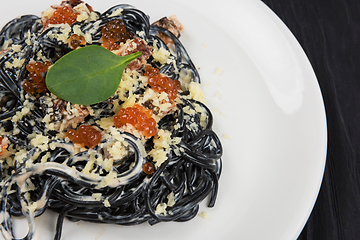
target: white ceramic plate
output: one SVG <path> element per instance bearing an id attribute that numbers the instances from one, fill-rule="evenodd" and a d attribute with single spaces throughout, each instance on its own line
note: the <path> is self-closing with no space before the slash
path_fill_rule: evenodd
<path id="1" fill-rule="evenodd" d="M 223 1 L 212 4 L 203 1 L 183 0 L 159 1 L 131 0 L 124 2 L 113 0 L 102 1 L 88 0 L 94 9 L 101 12 L 118 3 L 130 3 L 150 14 L 152 22 L 165 15 L 176 14 L 186 28 L 181 39 L 199 70 L 207 98 L 207 104 L 213 111 L 215 124 L 214 128 L 222 140 L 224 149 L 223 162 L 224 167 L 220 182 L 219 196 L 215 208 L 209 209 L 203 204 L 200 209 L 210 214 L 208 220 L 198 217 L 187 223 L 163 223 L 151 227 L 147 224 L 130 227 L 126 227 L 113 225 L 65 222 L 62 239 L 70 240 L 91 239 L 155 239 L 159 240 L 178 239 L 196 240 L 201 239 L 215 240 L 220 239 L 296 239 L 305 224 L 315 202 L 322 179 L 326 156 L 327 138 L 325 113 L 321 95 L 316 78 L 306 56 L 294 37 L 281 21 L 261 2 L 257 0 Z M 16 16 L 31 13 L 37 15 L 51 4 L 56 4 L 60 2 L 45 0 L 19 1 L 3 2 L 0 11 L 2 25 Z M 47 213 L 38 219 L 36 239 L 53 239 L 56 214 Z"/>

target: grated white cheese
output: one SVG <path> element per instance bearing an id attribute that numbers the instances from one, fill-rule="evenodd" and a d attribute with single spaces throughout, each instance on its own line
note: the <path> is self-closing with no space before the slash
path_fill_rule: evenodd
<path id="1" fill-rule="evenodd" d="M 167 214 L 166 207 L 167 209 L 167 204 L 165 203 L 161 203 L 157 205 L 155 212 L 156 215 L 162 215 L 166 216 Z"/>
<path id="2" fill-rule="evenodd" d="M 184 113 L 186 113 L 190 115 L 195 115 L 196 113 L 194 109 L 190 108 L 190 106 L 185 106 L 187 107 L 183 108 Z"/>
<path id="3" fill-rule="evenodd" d="M 102 118 L 99 120 L 95 122 L 102 128 L 105 129 L 110 129 L 110 126 L 111 128 L 114 124 L 113 119 L 113 117 L 108 117 L 110 118 Z"/>
<path id="4" fill-rule="evenodd" d="M 104 206 L 107 207 L 111 207 L 111 205 L 109 201 L 107 200 L 109 199 L 105 199 L 103 202 Z"/>
<path id="5" fill-rule="evenodd" d="M 180 78 L 182 83 L 182 87 L 185 88 L 191 81 L 193 77 L 192 72 L 189 70 L 184 70 L 180 72 L 179 78 Z"/>
<path id="6" fill-rule="evenodd" d="M 33 42 L 31 40 L 31 33 L 29 29 L 27 33 L 25 33 L 26 40 L 25 41 L 25 42 L 27 45 L 32 46 L 33 44 Z"/>
<path id="7" fill-rule="evenodd" d="M 117 178 L 117 173 L 113 171 L 110 171 L 106 176 L 102 178 L 102 179 L 98 185 L 97 188 L 103 188 L 110 185 L 113 180 Z"/>
<path id="8" fill-rule="evenodd" d="M 88 19 L 90 15 L 90 11 L 86 5 L 86 3 L 83 3 L 79 4 L 73 8 L 74 12 L 80 14 L 77 17 L 77 21 L 80 22 L 84 21 Z"/>
<path id="9" fill-rule="evenodd" d="M 96 200 L 97 201 L 101 201 L 102 197 L 102 194 L 100 193 L 93 193 L 92 196 L 92 198 Z"/>
<path id="10" fill-rule="evenodd" d="M 195 82 L 192 82 L 188 84 L 187 87 L 190 93 L 190 98 L 196 100 L 200 102 L 205 103 L 205 98 L 206 98 L 204 93 L 200 86 L 200 84 Z"/>
<path id="11" fill-rule="evenodd" d="M 123 10 L 122 8 L 119 8 L 113 12 L 109 17 L 109 18 L 112 17 L 118 16 L 122 14 Z"/>
<path id="12" fill-rule="evenodd" d="M 136 31 L 136 34 L 140 37 L 144 37 L 145 36 L 145 32 L 143 31 Z"/>
<path id="13" fill-rule="evenodd" d="M 82 173 L 87 174 L 88 174 L 93 170 L 95 163 L 95 159 L 96 161 L 94 153 L 91 153 L 89 159 L 89 160 L 86 164 L 82 171 Z"/>
<path id="14" fill-rule="evenodd" d="M 111 147 L 107 149 L 109 153 L 113 159 L 121 159 L 128 154 L 128 152 L 122 142 L 116 141 L 118 142 L 113 143 Z"/>
<path id="15" fill-rule="evenodd" d="M 42 163 L 43 163 L 47 162 L 51 155 L 50 151 L 49 153 L 48 151 L 43 157 L 42 155 L 41 162 Z"/>
<path id="16" fill-rule="evenodd" d="M 44 11 L 41 13 L 41 17 L 44 18 L 51 18 L 51 17 L 54 13 L 56 10 L 55 8 L 50 7 L 48 8 Z"/>
<path id="17" fill-rule="evenodd" d="M 166 48 L 160 47 L 160 50 L 157 46 L 157 41 L 155 40 L 153 44 L 153 52 L 152 57 L 153 55 L 154 60 L 162 64 L 166 64 L 170 56 L 170 52 L 165 49 Z"/>
<path id="18" fill-rule="evenodd" d="M 105 159 L 103 162 L 102 166 L 104 170 L 110 172 L 113 166 L 113 159 Z"/>
<path id="19" fill-rule="evenodd" d="M 173 192 L 171 192 L 167 197 L 168 201 L 167 206 L 171 207 L 175 205 L 175 196 Z"/>
<path id="20" fill-rule="evenodd" d="M 228 140 L 230 140 L 231 139 L 229 135 L 228 134 L 224 134 L 223 137 Z"/>
<path id="21" fill-rule="evenodd" d="M 200 115 L 200 123 L 201 127 L 206 128 L 208 119 L 208 117 L 205 111 L 200 105 L 196 104 L 195 105 L 194 107 L 195 109 Z"/>
<path id="22" fill-rule="evenodd" d="M 12 39 L 8 39 L 7 41 L 6 39 L 1 47 L 1 50 L 5 50 L 5 49 L 9 48 L 9 47 L 13 42 L 13 40 Z"/>
<path id="23" fill-rule="evenodd" d="M 36 187 L 33 182 L 32 182 L 30 178 L 26 179 L 25 182 L 27 191 L 32 191 L 36 189 Z"/>
<path id="24" fill-rule="evenodd" d="M 199 214 L 200 218 L 201 216 L 202 218 L 207 220 L 208 218 L 209 220 L 209 214 L 207 212 L 203 212 Z"/>
<path id="25" fill-rule="evenodd" d="M 28 213 L 34 213 L 36 211 L 37 207 L 37 202 L 34 202 L 29 205 L 24 207 L 30 212 Z"/>
<path id="26" fill-rule="evenodd" d="M 12 62 L 7 61 L 6 63 L 5 61 L 5 67 L 9 69 L 14 68 L 21 68 L 23 65 L 25 61 L 25 59 L 14 58 Z"/>
<path id="27" fill-rule="evenodd" d="M 99 19 L 99 17 L 95 12 L 91 12 L 89 18 L 87 20 L 88 22 L 93 21 L 95 21 Z"/>
<path id="28" fill-rule="evenodd" d="M 25 167 L 27 168 L 31 168 L 33 165 L 33 159 L 29 159 L 25 161 Z M 34 154 L 32 157 L 33 158 L 34 157 L 38 157 Z"/>
<path id="29" fill-rule="evenodd" d="M 47 151 L 48 149 L 49 137 L 47 136 L 45 136 L 41 134 L 37 134 L 35 138 L 31 139 L 30 143 L 33 147 L 37 147 L 41 150 L 43 151 Z"/>
<path id="30" fill-rule="evenodd" d="M 167 155 L 171 150 L 171 146 L 173 146 L 181 142 L 181 137 L 171 138 L 171 132 L 167 130 L 160 129 L 154 138 L 153 143 L 154 141 L 154 148 L 149 152 L 149 156 L 153 157 L 153 161 L 155 162 L 155 166 L 158 167 L 164 162 L 168 159 Z"/>
<path id="31" fill-rule="evenodd" d="M 109 130 L 113 139 L 120 142 L 124 142 L 124 138 L 121 134 L 119 130 L 114 127 L 110 127 Z"/>
<path id="32" fill-rule="evenodd" d="M 13 51 L 16 52 L 20 52 L 21 51 L 21 47 L 23 46 L 20 45 L 14 44 L 11 46 Z"/>
<path id="33" fill-rule="evenodd" d="M 65 23 L 66 24 L 61 23 L 63 24 L 49 24 L 49 28 L 50 27 L 60 28 L 61 33 L 59 34 L 54 33 L 50 31 L 47 34 L 50 38 L 55 39 L 56 39 L 59 41 L 61 41 L 66 44 L 68 43 L 69 34 L 71 33 L 72 29 L 69 24 Z"/>

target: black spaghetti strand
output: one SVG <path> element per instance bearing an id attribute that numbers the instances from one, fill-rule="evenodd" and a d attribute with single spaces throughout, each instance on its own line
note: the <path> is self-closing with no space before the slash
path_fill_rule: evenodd
<path id="1" fill-rule="evenodd" d="M 72 210 L 76 209 L 76 207 L 71 205 L 66 205 L 60 213 L 58 217 L 57 223 L 56 226 L 56 233 L 54 237 L 54 240 L 60 240 L 61 238 L 61 231 L 63 224 L 63 222 L 68 212 L 72 211 Z"/>

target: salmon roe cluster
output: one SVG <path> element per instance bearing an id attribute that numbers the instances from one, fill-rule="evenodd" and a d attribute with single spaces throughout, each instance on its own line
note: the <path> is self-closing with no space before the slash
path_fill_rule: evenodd
<path id="1" fill-rule="evenodd" d="M 80 13 L 75 13 L 72 8 L 67 6 L 63 6 L 63 7 L 58 8 L 49 19 L 48 19 L 43 23 L 43 27 L 45 28 L 50 24 L 59 24 L 66 23 L 70 25 L 71 25 L 76 22 L 77 22 L 77 17 L 79 14 Z"/>
<path id="2" fill-rule="evenodd" d="M 81 125 L 78 129 L 78 130 L 71 129 L 67 131 L 66 136 L 69 137 L 72 142 L 76 144 L 82 144 L 88 148 L 92 148 L 99 144 L 101 140 L 102 136 L 101 132 L 94 128 L 93 126 L 89 125 Z"/>
<path id="3" fill-rule="evenodd" d="M 116 50 L 120 48 L 120 43 L 122 42 L 126 42 L 128 38 L 129 39 L 133 38 L 133 36 L 131 32 L 127 31 L 123 21 L 121 19 L 117 19 L 108 23 L 103 27 L 102 28 L 101 33 L 102 31 L 102 38 L 101 36 L 102 44 L 100 45 L 111 51 Z"/>
<path id="4" fill-rule="evenodd" d="M 131 124 L 133 126 L 139 131 L 146 137 L 151 137 L 155 135 L 157 131 L 156 126 L 156 122 L 154 118 L 152 118 L 152 111 L 144 108 L 138 104 L 135 104 L 133 107 L 123 108 L 120 109 L 118 113 L 119 114 L 114 117 L 114 125 L 118 128 L 127 124 Z"/>
<path id="5" fill-rule="evenodd" d="M 84 46 L 86 45 L 86 41 L 84 36 L 80 36 L 76 34 L 72 34 L 69 38 L 68 42 L 69 42 L 68 44 L 71 49 L 77 49 L 79 47 Z"/>
<path id="6" fill-rule="evenodd" d="M 45 80 L 42 75 L 42 73 L 46 72 L 49 68 L 52 65 L 50 61 L 47 61 L 43 62 L 31 62 L 26 65 L 26 67 L 29 72 L 28 77 L 23 81 L 22 86 L 24 90 L 25 91 L 30 94 L 44 93 L 48 92 L 48 90 L 46 86 Z"/>
<path id="7" fill-rule="evenodd" d="M 149 65 L 145 66 L 145 71 L 144 75 L 149 77 L 148 82 L 148 83 L 153 90 L 157 92 L 165 92 L 167 93 L 170 100 L 174 100 L 176 97 L 181 84 L 179 80 L 173 80 L 170 78 L 160 73 L 159 69 L 153 67 Z"/>

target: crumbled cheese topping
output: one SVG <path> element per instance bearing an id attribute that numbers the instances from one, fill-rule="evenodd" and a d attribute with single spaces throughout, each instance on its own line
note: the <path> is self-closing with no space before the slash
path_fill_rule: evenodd
<path id="1" fill-rule="evenodd" d="M 25 158 L 26 158 L 27 152 L 24 148 L 23 150 L 20 150 L 16 152 L 14 157 L 14 161 L 10 162 L 7 162 L 7 164 L 11 167 L 13 167 L 15 162 L 17 162 L 21 164 L 23 163 Z"/>
<path id="2" fill-rule="evenodd" d="M 32 202 L 32 203 L 24 207 L 30 212 L 28 213 L 34 213 L 36 211 L 38 203 L 36 202 Z"/>
<path id="3" fill-rule="evenodd" d="M 101 118 L 101 119 L 96 121 L 96 122 L 100 127 L 104 129 L 108 129 L 113 126 L 114 122 L 113 123 L 113 118 L 111 117 L 107 117 L 109 118 Z"/>
<path id="4" fill-rule="evenodd" d="M 228 140 L 230 140 L 231 139 L 229 135 L 228 134 L 224 134 L 223 137 Z"/>
<path id="5" fill-rule="evenodd" d="M 207 212 L 203 212 L 198 215 L 204 219 L 209 219 L 209 214 Z"/>
<path id="6" fill-rule="evenodd" d="M 51 18 L 54 13 L 56 10 L 55 8 L 50 7 L 48 8 L 44 11 L 41 13 L 41 18 Z"/>
<path id="7" fill-rule="evenodd" d="M 167 214 L 166 207 L 167 209 L 167 204 L 165 203 L 161 203 L 157 205 L 155 212 L 156 215 L 162 215 L 166 216 Z"/>
<path id="8" fill-rule="evenodd" d="M 57 34 L 58 33 L 54 33 L 51 31 L 50 31 L 46 34 L 52 39 L 57 39 L 57 40 L 62 42 L 66 44 L 68 43 L 68 41 L 70 34 L 72 30 L 71 26 L 69 24 L 65 23 L 66 24 L 49 24 L 49 27 L 59 28 L 61 33 Z"/>
<path id="9" fill-rule="evenodd" d="M 19 45 L 14 44 L 11 46 L 13 51 L 16 52 L 20 52 L 22 47 L 23 46 Z"/>
<path id="10" fill-rule="evenodd" d="M 205 94 L 201 88 L 199 83 L 194 82 L 190 82 L 187 86 L 190 93 L 190 98 L 196 100 L 200 102 L 205 103 Z"/>
<path id="11" fill-rule="evenodd" d="M 113 159 L 121 159 L 128 154 L 128 152 L 124 147 L 123 143 L 118 141 L 116 142 L 114 142 L 111 147 L 107 149 L 109 153 Z"/>
<path id="12" fill-rule="evenodd" d="M 111 207 L 111 205 L 109 201 L 107 200 L 109 199 L 105 199 L 103 202 L 104 206 L 107 207 Z"/>
<path id="13" fill-rule="evenodd" d="M 35 138 L 31 139 L 30 143 L 33 147 L 37 147 L 41 150 L 43 151 L 47 151 L 48 149 L 49 137 L 47 136 L 45 136 L 41 134 L 37 134 Z"/>
<path id="14" fill-rule="evenodd" d="M 103 188 L 107 186 L 111 185 L 112 181 L 114 181 L 117 177 L 117 173 L 113 171 L 110 171 L 105 177 L 104 176 L 98 185 L 97 188 Z"/>
<path id="15" fill-rule="evenodd" d="M 102 197 L 102 194 L 100 193 L 93 193 L 92 196 L 92 198 L 96 200 L 97 201 L 101 201 Z"/>
<path id="16" fill-rule="evenodd" d="M 171 192 L 167 197 L 168 201 L 167 206 L 172 207 L 174 206 L 176 202 L 175 201 L 175 196 L 173 192 Z"/>
<path id="17" fill-rule="evenodd" d="M 181 80 L 182 84 L 182 87 L 185 88 L 186 88 L 186 87 L 191 81 L 193 77 L 192 74 L 193 73 L 189 70 L 185 70 L 181 71 L 179 76 Z"/>
<path id="18" fill-rule="evenodd" d="M 16 68 L 17 69 L 22 67 L 25 61 L 25 59 L 14 58 L 12 62 L 7 61 L 6 63 L 5 61 L 5 67 L 9 69 L 14 68 Z"/>
<path id="19" fill-rule="evenodd" d="M 8 39 L 7 41 L 6 39 L 1 47 L 1 50 L 5 50 L 5 49 L 9 48 L 9 47 L 13 42 L 13 40 L 12 39 Z"/>
<path id="20" fill-rule="evenodd" d="M 50 144 L 49 142 L 49 146 L 51 150 L 55 150 L 56 148 L 57 147 L 55 142 L 51 142 Z"/>
<path id="21" fill-rule="evenodd" d="M 48 151 L 43 157 L 42 155 L 41 162 L 42 163 L 43 163 L 47 162 L 51 155 L 50 151 L 49 153 Z"/>
<path id="22" fill-rule="evenodd" d="M 77 17 L 77 21 L 80 22 L 87 20 L 90 16 L 90 11 L 86 5 L 86 3 L 82 3 L 80 4 L 79 4 L 73 8 L 73 9 L 75 13 L 79 13 L 79 15 Z"/>
<path id="23" fill-rule="evenodd" d="M 123 10 L 122 8 L 119 8 L 113 12 L 109 17 L 113 17 L 118 16 L 122 14 Z"/>
<path id="24" fill-rule="evenodd" d="M 162 47 L 158 48 L 156 43 L 158 42 L 156 41 L 154 41 L 153 48 L 153 55 L 154 60 L 162 64 L 166 64 L 170 56 L 170 52 L 166 50 L 166 49 Z"/>
<path id="25" fill-rule="evenodd" d="M 35 187 L 34 183 L 32 183 L 31 178 L 30 180 L 29 178 L 25 180 L 25 184 L 26 184 L 27 191 L 32 191 L 36 189 L 36 185 Z"/>
<path id="26" fill-rule="evenodd" d="M 166 156 L 170 153 L 171 149 L 171 146 L 174 146 L 180 143 L 181 139 L 180 137 L 172 138 L 171 136 L 171 132 L 167 130 L 160 129 L 157 134 L 154 138 L 153 143 L 154 141 L 154 148 L 148 154 L 152 157 L 156 167 L 159 167 L 162 163 L 166 161 L 168 157 Z"/>

